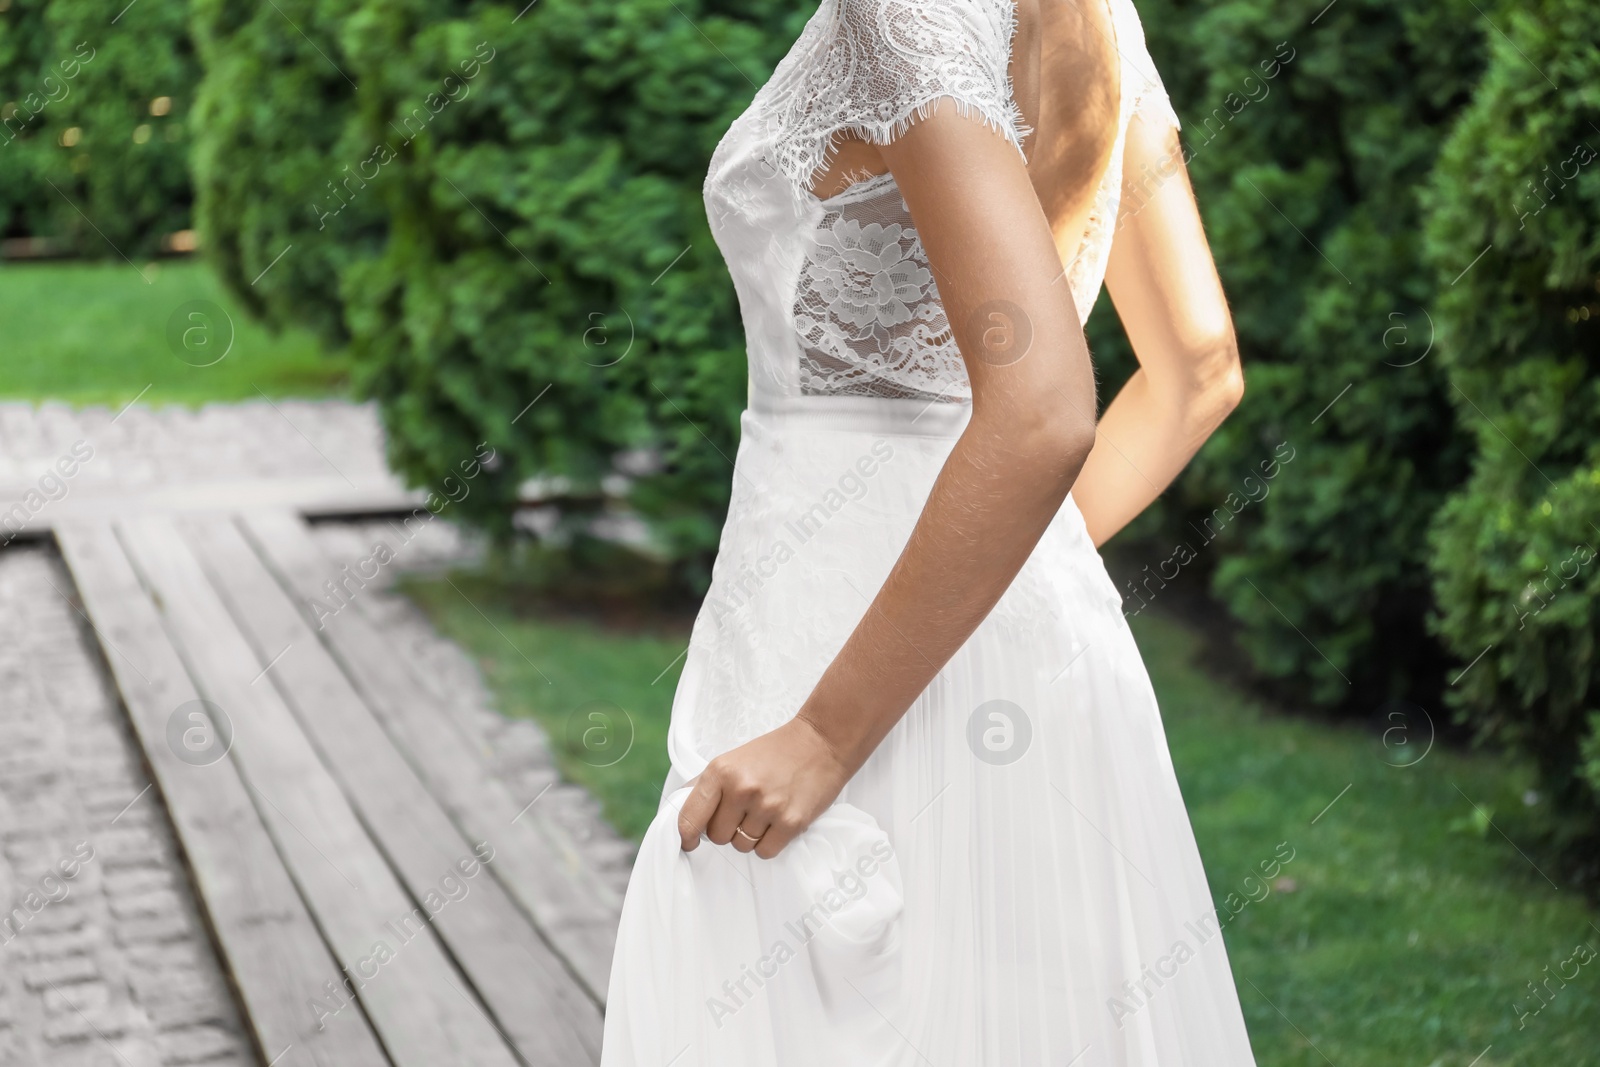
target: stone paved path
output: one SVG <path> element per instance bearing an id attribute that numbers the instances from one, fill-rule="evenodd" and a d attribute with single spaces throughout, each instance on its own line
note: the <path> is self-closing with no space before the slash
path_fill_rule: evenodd
<path id="1" fill-rule="evenodd" d="M 120 410 L 97 406 L 76 408 L 60 403 L 0 402 L 0 487 L 35 482 L 78 441 L 86 441 L 96 453 L 71 480 L 77 485 L 116 486 L 143 491 L 170 484 L 343 474 L 353 480 L 386 475 L 381 431 L 374 406 L 330 400 L 261 400 L 238 404 L 209 404 L 195 409 L 179 406 L 152 408 L 137 404 Z"/>
<path id="2" fill-rule="evenodd" d="M 211 404 L 197 409 L 175 406 L 152 409 L 137 404 L 122 409 L 0 402 L 0 543 L 45 530 L 52 522 L 153 508 L 184 510 L 283 505 L 307 513 L 352 513 L 371 503 L 413 498 L 385 467 L 382 432 L 374 407 L 341 401 L 263 400 L 234 405 Z"/>
<path id="3" fill-rule="evenodd" d="M 0 1063 L 10 1067 L 153 1067 L 157 1065 L 242 1065 L 253 1062 L 161 809 L 157 806 L 119 700 L 101 668 L 99 648 L 66 598 L 72 582 L 52 549 L 18 545 L 0 553 L 0 690 L 5 694 L 6 723 L 0 757 L 0 908 L 9 909 L 0 919 Z"/>
<path id="4" fill-rule="evenodd" d="M 16 543 L 0 549 L 0 799 L 0 1067 L 219 1067 L 264 1062 L 242 1026 L 174 840 L 93 634 L 73 601 L 73 582 L 50 543 Z M 0 488 L 29 485 L 81 439 L 94 442 L 94 457 L 79 466 L 70 493 L 95 487 L 108 492 L 283 475 L 371 480 L 382 475 L 381 438 L 371 408 L 328 402 L 278 402 L 184 411 L 131 408 L 122 413 L 0 404 Z M 619 895 L 625 886 L 633 849 L 602 820 L 591 796 L 558 780 L 541 728 L 499 716 L 471 658 L 435 632 L 420 612 L 391 589 L 398 573 L 475 559 L 479 544 L 445 523 L 431 523 L 354 603 L 381 626 L 396 655 L 427 668 L 418 672 L 440 709 L 489 754 L 494 771 L 518 796 L 540 796 L 591 865 Z M 334 561 L 368 556 L 375 541 L 396 542 L 387 523 L 317 525 L 317 542 Z"/>

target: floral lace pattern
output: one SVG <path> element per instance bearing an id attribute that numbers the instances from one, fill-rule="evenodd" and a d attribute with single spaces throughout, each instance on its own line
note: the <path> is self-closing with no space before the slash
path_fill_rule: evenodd
<path id="1" fill-rule="evenodd" d="M 828 167 L 836 136 L 847 131 L 874 143 L 889 143 L 942 98 L 1003 133 L 1020 152 L 1029 133 L 1012 93 L 1010 66 L 1017 14 L 1012 0 L 824 0 L 797 43 L 715 155 L 707 185 L 707 208 L 723 219 L 743 206 L 754 219 L 757 204 L 739 183 L 761 181 L 786 187 L 811 228 L 789 308 L 799 351 L 793 369 L 778 373 L 803 395 L 914 398 L 957 403 L 970 401 L 970 385 L 919 238 L 891 174 L 872 176 L 823 201 L 811 194 L 810 183 Z M 1148 105 L 1172 115 L 1130 3 L 1113 3 L 1116 37 L 1123 64 L 1120 128 L 1078 252 L 1066 273 L 1081 319 L 1087 319 L 1100 287 L 1120 206 L 1124 136 L 1132 114 Z M 751 164 L 727 168 L 728 152 L 736 142 L 749 146 Z"/>
<path id="2" fill-rule="evenodd" d="M 1007 137 L 1020 151 L 1029 132 L 1012 93 L 1010 74 L 1011 46 L 1016 20 L 1013 0 L 823 0 L 823 6 L 757 99 L 774 168 L 807 193 L 816 177 L 827 169 L 836 135 L 847 130 L 875 144 L 888 144 L 942 98 L 951 98 L 963 115 L 975 115 Z"/>
<path id="3" fill-rule="evenodd" d="M 794 307 L 794 323 L 801 342 L 800 392 L 810 395 L 864 395 L 923 398 L 954 401 L 971 397 L 960 354 L 946 319 L 931 269 L 897 186 L 885 175 L 857 186 L 833 199 L 817 230 L 813 248 L 801 270 Z"/>

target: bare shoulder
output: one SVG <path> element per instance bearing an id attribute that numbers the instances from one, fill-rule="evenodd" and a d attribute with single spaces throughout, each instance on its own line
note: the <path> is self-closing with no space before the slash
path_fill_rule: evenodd
<path id="1" fill-rule="evenodd" d="M 1107 0 L 1073 0 L 1044 7 L 1040 31 L 1036 132 L 1030 146 L 1029 173 L 1064 260 L 1074 256 L 1102 179 L 1110 165 L 1121 122 L 1122 65 L 1115 34 L 1114 17 Z"/>

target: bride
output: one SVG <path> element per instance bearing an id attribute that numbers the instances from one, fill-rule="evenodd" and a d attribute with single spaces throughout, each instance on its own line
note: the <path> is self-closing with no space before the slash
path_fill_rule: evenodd
<path id="1" fill-rule="evenodd" d="M 1161 493 L 1241 397 L 1242 381 L 1229 316 L 1182 163 L 1173 117 L 1131 0 L 823 0 L 794 46 L 715 151 L 703 192 L 711 225 L 736 287 L 748 341 L 749 385 L 727 523 L 671 713 L 669 774 L 659 814 L 643 838 L 624 908 L 607 1001 L 605 1067 L 1249 1065 L 1254 1063 L 1215 912 L 1146 672 L 1097 549 Z M 1082 323 L 1105 283 L 1141 366 L 1100 416 Z"/>

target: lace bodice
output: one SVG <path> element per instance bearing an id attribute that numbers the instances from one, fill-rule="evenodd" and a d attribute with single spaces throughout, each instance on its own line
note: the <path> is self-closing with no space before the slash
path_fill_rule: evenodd
<path id="1" fill-rule="evenodd" d="M 708 217 L 739 294 L 749 347 L 751 401 L 800 396 L 860 395 L 970 401 L 970 387 L 917 233 L 891 174 L 869 177 L 824 200 L 809 192 L 815 178 L 826 170 L 836 135 L 849 131 L 874 144 L 888 144 L 939 100 L 949 98 L 964 115 L 978 117 L 1026 155 L 1029 131 L 1013 97 L 1010 77 L 1011 45 L 1016 25 L 1015 0 L 823 0 L 795 44 L 714 153 L 704 189 Z M 1143 107 L 1177 124 L 1147 50 L 1133 0 L 1110 0 L 1122 74 L 1122 103 L 1117 135 L 1079 252 L 1067 269 L 1074 299 L 1085 318 L 1099 293 L 1120 203 L 1123 145 L 1129 120 Z"/>

